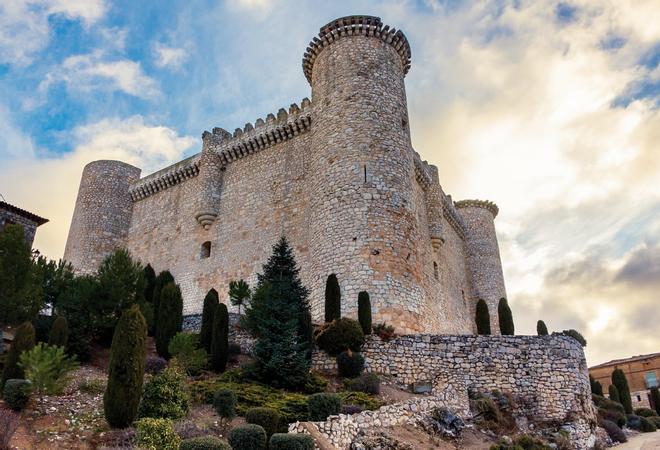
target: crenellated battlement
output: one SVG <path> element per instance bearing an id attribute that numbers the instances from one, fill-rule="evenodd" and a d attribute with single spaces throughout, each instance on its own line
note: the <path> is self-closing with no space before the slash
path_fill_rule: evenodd
<path id="1" fill-rule="evenodd" d="M 485 200 L 468 199 L 466 200 L 462 200 L 454 203 L 456 208 L 463 208 L 474 207 L 486 209 L 492 213 L 494 218 L 498 215 L 499 209 L 497 205 L 494 202 Z"/>
<path id="2" fill-rule="evenodd" d="M 380 18 L 373 16 L 347 16 L 335 20 L 321 27 L 318 37 L 314 37 L 307 48 L 303 58 L 302 65 L 305 76 L 310 84 L 312 79 L 312 71 L 316 58 L 323 49 L 341 38 L 360 35 L 374 37 L 380 39 L 393 47 L 401 57 L 404 74 L 407 74 L 411 66 L 411 50 L 408 40 L 403 32 L 387 25 L 383 26 Z"/>
<path id="3" fill-rule="evenodd" d="M 129 192 L 131 199 L 135 202 L 194 177 L 199 174 L 199 168 L 200 154 L 197 154 L 151 174 L 139 180 L 129 188 Z"/>

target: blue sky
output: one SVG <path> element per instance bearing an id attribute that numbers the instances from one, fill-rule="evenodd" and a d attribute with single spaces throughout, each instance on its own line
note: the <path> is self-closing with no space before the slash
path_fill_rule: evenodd
<path id="1" fill-rule="evenodd" d="M 39 230 L 35 246 L 52 258 L 62 255 L 82 167 L 92 159 L 122 159 L 150 172 L 200 150 L 202 131 L 218 126 L 232 130 L 311 94 L 301 69 L 301 58 L 309 41 L 327 21 L 347 14 L 371 14 L 404 31 L 412 44 L 412 68 L 406 79 L 413 145 L 423 158 L 438 166 L 442 185 L 455 198 L 488 198 L 501 206 L 497 225 L 508 293 L 520 332 L 533 332 L 536 319 L 544 318 L 551 329 L 580 328 L 590 342 L 586 352 L 590 362 L 660 350 L 653 325 L 660 320 L 660 240 L 660 29 L 660 5 L 655 1 L 510 1 L 360 0 L 348 2 L 269 0 L 120 1 L 116 0 L 9 0 L 0 3 L 0 183 L 0 193 L 9 201 L 52 220 Z"/>

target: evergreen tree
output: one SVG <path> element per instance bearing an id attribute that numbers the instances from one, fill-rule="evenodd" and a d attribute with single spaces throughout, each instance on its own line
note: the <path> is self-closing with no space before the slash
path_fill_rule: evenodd
<path id="1" fill-rule="evenodd" d="M 256 338 L 253 353 L 255 361 L 254 372 L 260 379 L 278 387 L 297 388 L 303 385 L 311 366 L 310 353 L 308 290 L 301 283 L 298 275 L 299 271 L 291 249 L 286 239 L 282 237 L 274 246 L 272 255 L 263 267 L 263 274 L 258 275 L 258 285 L 251 302 L 246 311 L 246 322 Z"/>
<path id="2" fill-rule="evenodd" d="M 245 305 L 249 299 L 251 295 L 251 291 L 249 286 L 242 278 L 238 281 L 231 281 L 229 284 L 229 295 L 232 305 L 238 306 L 238 310 L 239 316 L 241 313 L 241 306 Z"/>
<path id="3" fill-rule="evenodd" d="M 53 323 L 50 333 L 48 344 L 52 346 L 58 346 L 66 348 L 68 341 L 68 324 L 66 318 L 62 316 L 58 316 Z"/>
<path id="4" fill-rule="evenodd" d="M 502 298 L 499 302 L 498 307 L 498 314 L 499 324 L 501 335 L 514 335 L 515 332 L 514 327 L 514 323 L 511 310 L 509 306 L 506 298 Z"/>
<path id="5" fill-rule="evenodd" d="M 36 261 L 37 266 L 39 266 L 43 275 L 42 286 L 45 304 L 55 308 L 57 303 L 57 299 L 70 287 L 75 277 L 73 266 L 69 263 L 61 259 L 59 261 L 49 260 L 43 256 L 39 256 Z"/>
<path id="6" fill-rule="evenodd" d="M 660 415 L 660 394 L 658 388 L 659 387 L 654 387 L 650 389 L 651 402 L 656 412 Z"/>
<path id="7" fill-rule="evenodd" d="M 339 283 L 336 274 L 331 274 L 327 279 L 325 291 L 325 322 L 332 322 L 333 320 L 337 320 L 341 318 L 341 293 Z"/>
<path id="8" fill-rule="evenodd" d="M 537 335 L 541 336 L 545 336 L 549 334 L 548 331 L 547 327 L 543 320 L 538 320 L 537 323 Z"/>
<path id="9" fill-rule="evenodd" d="M 162 288 L 157 319 L 158 325 L 156 331 L 156 348 L 159 355 L 165 358 L 169 358 L 168 345 L 173 336 L 182 329 L 183 317 L 183 301 L 180 289 L 175 283 L 170 282 Z"/>
<path id="10" fill-rule="evenodd" d="M 77 356 L 79 361 L 88 361 L 90 357 L 91 343 L 96 333 L 95 325 L 98 321 L 94 315 L 94 303 L 98 296 L 99 285 L 94 276 L 79 276 L 74 278 L 69 287 L 58 297 L 56 309 L 56 313 L 66 318 L 68 323 L 68 336 L 67 353 Z"/>
<path id="11" fill-rule="evenodd" d="M 154 291 L 156 284 L 156 275 L 154 270 L 150 264 L 148 264 L 144 267 L 143 271 L 145 283 L 144 298 L 140 308 L 148 327 L 149 335 L 154 335 L 155 331 L 156 313 L 157 312 L 153 304 Z"/>
<path id="12" fill-rule="evenodd" d="M 314 340 L 313 335 L 314 329 L 312 321 L 311 312 L 309 309 L 301 311 L 300 332 L 301 342 L 306 342 L 308 350 L 307 351 L 307 357 L 311 362 L 312 355 L 312 351 L 314 347 Z"/>
<path id="13" fill-rule="evenodd" d="M 371 334 L 372 330 L 372 318 L 371 305 L 369 295 L 366 291 L 361 291 L 358 295 L 358 318 L 364 334 L 367 335 Z"/>
<path id="14" fill-rule="evenodd" d="M 229 320 L 228 311 L 226 306 L 224 303 L 220 303 L 215 309 L 215 313 L 213 322 L 211 352 L 211 366 L 214 371 L 219 373 L 225 371 L 228 359 L 228 342 Z"/>
<path id="15" fill-rule="evenodd" d="M 624 373 L 621 369 L 615 369 L 612 374 L 612 384 L 615 385 L 618 391 L 621 403 L 624 407 L 626 414 L 633 414 L 632 402 L 628 383 Z"/>
<path id="16" fill-rule="evenodd" d="M 476 308 L 476 317 L 477 333 L 480 335 L 491 335 L 490 316 L 488 306 L 484 300 L 480 299 L 477 303 Z"/>
<path id="17" fill-rule="evenodd" d="M 0 326 L 7 325 L 13 325 L 33 320 L 44 306 L 44 294 L 42 286 L 43 276 L 42 267 L 34 262 L 31 250 L 25 239 L 24 231 L 22 225 L 8 224 L 0 233 Z"/>
<path id="18" fill-rule="evenodd" d="M 23 379 L 25 374 L 19 365 L 19 359 L 22 352 L 28 351 L 35 347 L 36 341 L 35 329 L 30 322 L 25 322 L 15 330 L 14 339 L 5 360 L 0 389 L 4 389 L 5 382 L 10 379 Z"/>
<path id="19" fill-rule="evenodd" d="M 620 403 L 621 403 L 620 395 L 618 390 L 616 386 L 614 384 L 610 384 L 608 388 L 609 399 L 615 402 Z"/>
<path id="20" fill-rule="evenodd" d="M 213 288 L 209 290 L 204 299 L 200 335 L 200 347 L 206 350 L 210 355 L 211 351 L 211 346 L 213 331 L 213 324 L 215 313 L 219 303 L 218 292 Z"/>
<path id="21" fill-rule="evenodd" d="M 103 400 L 105 417 L 109 425 L 114 428 L 123 428 L 131 424 L 136 417 L 142 392 L 143 378 L 145 368 L 146 354 L 147 325 L 137 305 L 133 305 L 130 309 L 124 312 L 117 324 L 114 334 L 111 347 L 107 384 Z"/>
<path id="22" fill-rule="evenodd" d="M 589 376 L 589 377 L 591 389 L 592 394 L 603 396 L 603 389 L 601 383 L 596 380 L 590 375 Z"/>
<path id="23" fill-rule="evenodd" d="M 169 271 L 161 271 L 156 278 L 153 293 L 153 297 L 152 301 L 155 319 L 153 330 L 154 336 L 158 327 L 158 314 L 160 303 L 161 291 L 166 284 L 175 282 L 174 278 Z"/>

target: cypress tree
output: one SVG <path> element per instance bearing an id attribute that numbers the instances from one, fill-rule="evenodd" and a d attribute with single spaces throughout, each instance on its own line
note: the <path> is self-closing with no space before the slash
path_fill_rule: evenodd
<path id="1" fill-rule="evenodd" d="M 20 368 L 18 364 L 21 353 L 31 350 L 36 345 L 36 335 L 34 327 L 30 322 L 25 322 L 18 327 L 15 332 L 12 344 L 6 358 L 2 378 L 2 382 L 0 387 L 4 389 L 5 382 L 9 379 L 24 379 L 24 370 Z"/>
<path id="2" fill-rule="evenodd" d="M 660 394 L 658 388 L 659 387 L 654 387 L 650 389 L 651 402 L 656 412 L 660 415 Z"/>
<path id="3" fill-rule="evenodd" d="M 601 383 L 596 380 L 590 375 L 589 376 L 589 377 L 591 389 L 592 394 L 597 394 L 595 395 L 603 396 L 603 391 Z"/>
<path id="4" fill-rule="evenodd" d="M 632 402 L 629 388 L 627 380 L 624 373 L 621 369 L 615 369 L 612 374 L 612 382 L 616 387 L 618 391 L 621 403 L 624 407 L 626 414 L 633 414 Z"/>
<path id="5" fill-rule="evenodd" d="M 614 384 L 610 384 L 608 388 L 609 399 L 615 402 L 620 403 L 621 403 L 619 392 L 617 388 Z"/>
<path id="6" fill-rule="evenodd" d="M 312 351 L 314 344 L 313 335 L 314 329 L 312 321 L 311 313 L 308 309 L 301 312 L 301 318 L 300 322 L 301 330 L 301 335 L 302 341 L 307 343 L 308 348 L 306 353 L 309 360 L 311 363 Z"/>
<path id="7" fill-rule="evenodd" d="M 206 350 L 210 355 L 211 351 L 211 346 L 213 331 L 213 324 L 215 313 L 219 303 L 219 299 L 217 291 L 213 288 L 209 290 L 204 299 L 199 343 L 200 347 Z"/>
<path id="8" fill-rule="evenodd" d="M 112 341 L 106 390 L 103 397 L 105 419 L 112 428 L 123 428 L 131 424 L 136 417 L 141 396 L 146 356 L 147 325 L 137 305 L 133 306 L 122 314 L 115 329 Z"/>
<path id="9" fill-rule="evenodd" d="M 327 279 L 325 291 L 325 322 L 331 322 L 334 320 L 339 320 L 341 316 L 341 293 L 339 283 L 336 274 L 331 274 Z"/>
<path id="10" fill-rule="evenodd" d="M 182 329 L 183 318 L 182 314 L 183 306 L 183 301 L 180 289 L 174 282 L 170 282 L 163 287 L 161 293 L 157 318 L 158 324 L 156 331 L 156 348 L 159 355 L 165 358 L 169 358 L 168 345 L 173 336 Z"/>
<path id="11" fill-rule="evenodd" d="M 53 323 L 50 333 L 48 344 L 52 346 L 57 346 L 66 347 L 68 343 L 68 322 L 64 316 L 58 316 Z"/>
<path id="12" fill-rule="evenodd" d="M 549 334 L 548 331 L 547 327 L 543 320 L 538 320 L 537 323 L 537 335 L 541 336 L 545 336 Z"/>
<path id="13" fill-rule="evenodd" d="M 358 319 L 361 326 L 364 334 L 367 335 L 371 334 L 372 330 L 372 318 L 371 305 L 369 295 L 366 291 L 361 291 L 358 295 Z"/>
<path id="14" fill-rule="evenodd" d="M 147 302 L 152 303 L 153 301 L 154 291 L 156 284 L 156 275 L 154 270 L 150 264 L 147 264 L 144 269 L 144 276 L 145 282 L 144 297 Z"/>
<path id="15" fill-rule="evenodd" d="M 175 281 L 172 275 L 169 271 L 163 271 L 158 274 L 155 280 L 152 303 L 153 303 L 154 314 L 156 319 L 154 323 L 153 332 L 154 336 L 158 327 L 158 314 L 162 288 L 167 284 Z"/>
<path id="16" fill-rule="evenodd" d="M 211 355 L 211 367 L 216 372 L 223 372 L 225 371 L 228 359 L 228 342 L 229 320 L 228 311 L 226 305 L 223 303 L 219 303 L 215 309 L 212 332 Z"/>
<path id="17" fill-rule="evenodd" d="M 499 324 L 501 335 L 514 335 L 515 331 L 514 327 L 514 323 L 511 310 L 509 306 L 506 298 L 502 298 L 499 302 L 498 307 L 498 312 Z"/>
<path id="18" fill-rule="evenodd" d="M 477 303 L 476 308 L 476 317 L 477 333 L 480 335 L 491 335 L 490 316 L 488 306 L 484 300 L 480 299 Z"/>

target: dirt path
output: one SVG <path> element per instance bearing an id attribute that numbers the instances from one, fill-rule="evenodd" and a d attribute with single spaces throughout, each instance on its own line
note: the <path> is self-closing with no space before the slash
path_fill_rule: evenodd
<path id="1" fill-rule="evenodd" d="M 621 444 L 613 448 L 617 450 L 656 450 L 660 449 L 660 432 L 656 432 L 652 433 L 643 433 L 633 437 L 629 439 L 628 443 Z"/>

